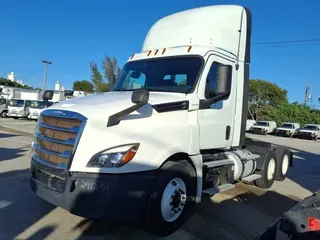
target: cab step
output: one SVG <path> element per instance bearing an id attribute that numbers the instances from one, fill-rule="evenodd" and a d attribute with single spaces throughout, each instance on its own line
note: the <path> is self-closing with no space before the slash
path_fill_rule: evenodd
<path id="1" fill-rule="evenodd" d="M 219 185 L 221 186 L 206 189 L 202 191 L 203 194 L 208 196 L 212 196 L 218 193 L 221 193 L 235 188 L 235 185 L 234 184 L 226 183 L 228 184 Z"/>
<path id="2" fill-rule="evenodd" d="M 249 183 L 261 178 L 261 175 L 259 174 L 253 174 L 251 175 L 250 175 L 241 179 L 241 181 L 245 183 Z"/>

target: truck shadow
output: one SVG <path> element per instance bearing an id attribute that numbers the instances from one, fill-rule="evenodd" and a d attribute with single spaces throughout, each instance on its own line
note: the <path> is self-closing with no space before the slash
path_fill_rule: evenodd
<path id="1" fill-rule="evenodd" d="M 4 161 L 13 160 L 20 157 L 24 156 L 27 151 L 29 151 L 30 147 L 31 146 L 24 146 L 26 147 L 16 148 L 0 148 L 0 153 L 1 151 L 0 158 L 0 162 Z"/>
<path id="2" fill-rule="evenodd" d="M 19 135 L 4 133 L 0 133 L 0 138 L 7 138 L 12 137 L 16 137 Z"/>
<path id="3" fill-rule="evenodd" d="M 1 239 L 44 239 L 54 231 L 55 227 L 53 224 L 36 230 L 29 238 L 16 238 L 21 234 L 29 229 L 33 225 L 56 208 L 56 207 L 42 200 L 33 194 L 30 194 L 29 179 L 29 169 L 22 170 L 16 170 L 3 173 L 0 173 L 0 225 L 0 233 Z"/>
<path id="4" fill-rule="evenodd" d="M 272 191 L 267 191 L 260 196 L 253 192 L 240 194 L 233 198 L 219 203 L 214 203 L 211 198 L 204 199 L 204 201 L 197 206 L 193 216 L 190 217 L 183 227 L 169 236 L 160 238 L 147 233 L 142 223 L 127 223 L 119 222 L 97 221 L 84 220 L 73 229 L 75 230 L 81 230 L 85 228 L 78 239 L 90 239 L 93 237 L 103 236 L 107 239 L 113 240 L 128 239 L 142 239 L 164 239 L 168 240 L 193 239 L 208 239 L 231 240 L 235 239 L 243 240 L 254 239 L 286 211 L 297 204 L 297 201 Z"/>
<path id="5" fill-rule="evenodd" d="M 298 149 L 291 148 L 291 150 L 294 150 L 293 163 L 293 167 L 289 169 L 288 174 L 287 173 L 288 178 L 292 180 L 304 188 L 309 190 L 309 191 L 313 192 L 317 191 L 320 187 L 320 154 L 316 154 L 308 152 L 302 151 Z"/>

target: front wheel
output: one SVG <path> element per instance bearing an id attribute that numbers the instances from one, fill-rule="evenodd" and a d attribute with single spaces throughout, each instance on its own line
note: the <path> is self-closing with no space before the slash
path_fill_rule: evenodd
<path id="1" fill-rule="evenodd" d="M 1 115 L 2 118 L 6 118 L 7 116 L 7 112 L 5 111 L 4 110 L 1 114 Z"/>
<path id="2" fill-rule="evenodd" d="M 188 214 L 194 205 L 194 199 L 196 192 L 196 180 L 195 173 L 192 166 L 187 161 L 179 162 L 173 162 L 169 161 L 162 166 L 157 175 L 157 177 L 151 191 L 150 197 L 147 208 L 147 228 L 154 234 L 161 236 L 166 236 L 172 233 L 182 226 L 188 218 Z"/>

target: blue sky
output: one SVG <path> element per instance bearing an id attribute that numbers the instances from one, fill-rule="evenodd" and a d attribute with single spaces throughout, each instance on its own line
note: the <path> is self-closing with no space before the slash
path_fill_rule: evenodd
<path id="1" fill-rule="evenodd" d="M 72 88 L 73 80 L 90 79 L 89 60 L 98 62 L 103 58 L 105 53 L 111 56 L 116 56 L 122 66 L 131 54 L 140 51 L 145 35 L 152 24 L 161 17 L 184 9 L 215 4 L 239 4 L 250 8 L 253 16 L 252 42 L 279 41 L 320 38 L 320 20 L 319 15 L 320 1 L 308 0 L 301 1 L 295 0 L 270 1 L 254 0 L 186 0 L 182 1 L 176 0 L 147 1 L 143 0 L 119 0 L 110 2 L 105 0 L 54 0 L 35 0 L 31 1 L 19 0 L 11 0 L 1 2 L 0 27 L 0 76 L 6 77 L 7 73 L 12 71 L 27 84 L 38 87 L 42 87 L 43 73 L 43 67 L 42 59 L 52 60 L 53 64 L 49 66 L 47 84 L 48 88 L 53 88 L 54 84 L 58 79 L 66 88 Z M 289 100 L 302 102 L 306 80 L 310 82 L 310 90 L 314 97 L 314 103 L 320 95 L 320 44 L 298 44 L 275 46 L 252 45 L 252 60 L 250 77 L 263 79 L 276 83 L 289 91 Z"/>

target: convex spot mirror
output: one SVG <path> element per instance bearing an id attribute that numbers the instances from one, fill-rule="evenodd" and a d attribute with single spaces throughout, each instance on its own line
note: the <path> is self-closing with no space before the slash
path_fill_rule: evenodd
<path id="1" fill-rule="evenodd" d="M 149 97 L 149 92 L 148 90 L 138 89 L 139 90 L 135 90 L 132 94 L 131 99 L 132 103 L 137 104 L 143 104 L 143 105 L 148 103 Z"/>
<path id="2" fill-rule="evenodd" d="M 141 74 L 140 72 L 134 71 L 130 74 L 130 77 L 136 79 L 140 78 Z"/>

